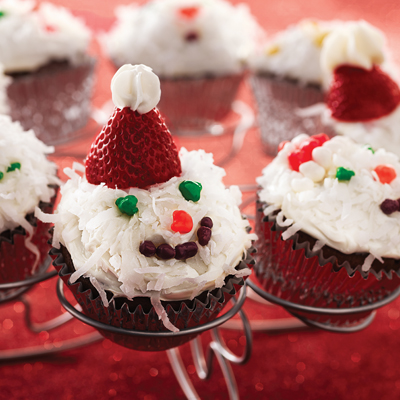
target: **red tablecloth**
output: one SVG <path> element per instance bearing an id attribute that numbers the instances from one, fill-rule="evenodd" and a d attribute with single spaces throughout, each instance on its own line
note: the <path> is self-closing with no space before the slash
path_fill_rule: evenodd
<path id="1" fill-rule="evenodd" d="M 399 336 L 400 322 L 400 299 L 380 310 L 373 324 L 362 332 L 347 335 L 335 334 L 318 331 L 305 331 L 287 334 L 269 335 L 255 332 L 253 354 L 247 366 L 233 366 L 242 399 L 373 399 L 388 400 L 400 398 Z M 145 353 L 128 350 L 105 340 L 86 347 L 64 353 L 55 357 L 14 364 L 1 365 L 0 382 L 0 399 L 139 399 L 144 400 L 185 398 L 172 372 L 165 353 Z M 365 18 L 382 29 L 389 35 L 389 43 L 398 57 L 396 42 L 399 38 L 400 3 L 396 0 L 380 1 L 310 0 L 306 1 L 288 0 L 252 0 L 247 3 L 268 32 L 273 32 L 302 17 L 353 19 Z M 23 319 L 24 306 L 20 301 L 0 305 L 0 350 L 41 344 L 46 347 L 57 346 L 62 340 L 79 336 L 94 330 L 75 320 L 55 331 L 32 334 L 25 327 Z M 251 184 L 270 159 L 262 153 L 257 127 L 249 131 L 240 154 L 227 167 L 226 184 Z M 67 5 L 86 19 L 95 30 L 108 28 L 112 21 L 112 9 L 117 2 L 93 0 L 53 1 Z M 59 314 L 61 307 L 55 295 L 55 279 L 37 285 L 28 295 L 32 303 L 34 321 L 43 322 Z M 189 346 L 185 345 L 181 350 L 188 372 L 203 399 L 224 399 L 228 398 L 221 372 L 217 365 L 210 381 L 202 383 L 196 376 L 189 352 Z M 217 160 L 222 158 L 230 144 L 230 135 L 209 140 L 180 138 L 180 144 L 190 149 L 203 148 L 214 153 Z M 99 106 L 110 98 L 109 83 L 114 70 L 109 62 L 100 57 L 94 104 Z M 278 307 L 266 307 L 247 299 L 244 309 L 251 320 L 288 317 L 287 313 Z M 243 333 L 224 331 L 224 337 L 232 350 L 242 352 L 244 340 Z M 241 98 L 252 106 L 251 93 L 247 86 L 243 86 Z M 90 139 L 81 141 L 78 152 L 83 157 L 90 143 Z M 70 165 L 73 157 L 57 157 L 60 166 Z M 99 46 L 94 42 L 92 51 L 99 55 Z M 94 133 L 99 129 L 93 124 L 87 129 Z M 209 334 L 203 334 L 203 343 L 210 340 Z M 67 154 L 68 149 L 58 149 Z"/>

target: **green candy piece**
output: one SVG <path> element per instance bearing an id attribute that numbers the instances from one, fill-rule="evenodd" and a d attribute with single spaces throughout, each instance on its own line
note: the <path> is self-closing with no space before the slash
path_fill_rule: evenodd
<path id="1" fill-rule="evenodd" d="M 0 18 L 5 16 L 7 14 L 3 11 L 0 11 Z"/>
<path id="2" fill-rule="evenodd" d="M 4 173 L 2 172 L 0 172 L 0 180 L 2 180 L 4 176 Z"/>
<path id="3" fill-rule="evenodd" d="M 21 168 L 21 164 L 18 162 L 14 162 L 16 163 L 10 163 L 12 164 L 8 167 L 7 172 L 12 172 L 16 170 L 16 169 L 20 169 Z"/>
<path id="4" fill-rule="evenodd" d="M 138 208 L 136 207 L 138 200 L 135 196 L 131 195 L 126 195 L 128 196 L 118 198 L 115 202 L 115 203 L 119 209 L 123 214 L 127 214 L 128 216 L 132 216 L 138 212 Z"/>
<path id="5" fill-rule="evenodd" d="M 373 154 L 375 153 L 374 149 L 369 145 L 368 146 L 367 144 L 366 149 L 370 150 Z"/>
<path id="6" fill-rule="evenodd" d="M 351 177 L 355 175 L 355 172 L 349 169 L 347 169 L 343 167 L 338 167 L 336 173 L 336 178 L 340 181 L 348 181 L 352 178 Z"/>
<path id="7" fill-rule="evenodd" d="M 187 201 L 191 201 L 196 202 L 200 199 L 200 194 L 202 189 L 202 185 L 198 182 L 191 181 L 187 180 L 184 181 L 179 184 L 179 189 L 182 195 Z"/>

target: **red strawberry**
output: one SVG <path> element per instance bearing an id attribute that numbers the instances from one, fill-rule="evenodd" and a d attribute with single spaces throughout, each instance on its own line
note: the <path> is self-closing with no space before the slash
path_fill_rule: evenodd
<path id="1" fill-rule="evenodd" d="M 390 114 L 400 103 L 400 91 L 398 85 L 384 72 L 376 65 L 370 70 L 348 65 L 341 65 L 335 69 L 333 81 L 326 99 L 328 106 L 332 112 L 332 117 L 340 121 L 351 122 L 361 122 L 376 119 Z"/>
<path id="2" fill-rule="evenodd" d="M 156 108 L 145 114 L 140 114 L 128 107 L 121 109 L 116 108 L 113 114 L 93 143 L 86 161 L 86 175 L 88 182 L 97 185 L 104 182 L 110 188 L 126 189 L 132 187 L 145 188 L 153 184 L 167 182 L 170 178 L 181 175 L 181 165 L 177 150 L 170 133 L 159 112 Z"/>

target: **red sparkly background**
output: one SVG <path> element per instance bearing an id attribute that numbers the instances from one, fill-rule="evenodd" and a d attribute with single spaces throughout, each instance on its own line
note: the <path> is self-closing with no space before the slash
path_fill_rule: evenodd
<path id="1" fill-rule="evenodd" d="M 371 326 L 361 332 L 347 335 L 305 330 L 296 332 L 272 335 L 261 332 L 255 332 L 253 354 L 247 366 L 233 366 L 241 398 L 264 399 L 373 399 L 388 400 L 400 398 L 399 336 L 400 328 L 400 299 L 380 310 Z M 83 348 L 69 351 L 52 357 L 37 359 L 11 364 L 0 364 L 0 399 L 138 399 L 142 400 L 169 399 L 183 399 L 184 395 L 173 374 L 165 353 L 143 353 L 125 349 L 107 340 L 103 340 Z M 366 19 L 386 32 L 389 38 L 389 44 L 398 59 L 396 42 L 400 37 L 400 3 L 396 0 L 307 0 L 248 0 L 253 13 L 270 34 L 303 17 L 312 17 L 324 19 Z M 89 333 L 94 330 L 77 321 L 73 321 L 56 330 L 33 335 L 24 325 L 24 305 L 18 301 L 0 305 L 0 350 L 39 345 L 49 348 L 59 347 L 62 341 Z M 226 184 L 252 184 L 263 168 L 270 160 L 261 150 L 258 128 L 249 131 L 240 154 L 227 165 Z M 123 1 L 89 0 L 53 0 L 53 2 L 69 6 L 76 14 L 82 16 L 94 30 L 108 29 L 112 22 L 112 8 Z M 32 304 L 34 322 L 43 322 L 58 315 L 62 310 L 55 293 L 55 278 L 38 285 L 27 294 Z M 187 344 L 180 350 L 188 372 L 203 399 L 228 399 L 221 371 L 217 365 L 210 381 L 202 382 L 197 377 Z M 100 56 L 98 43 L 93 42 L 92 51 L 99 56 L 94 104 L 99 107 L 110 98 L 109 85 L 114 69 L 110 63 Z M 231 139 L 230 135 L 211 139 L 179 139 L 180 144 L 190 149 L 203 148 L 214 153 L 217 161 L 225 155 Z M 277 307 L 268 307 L 247 299 L 244 308 L 255 327 L 259 321 L 288 318 L 289 314 Z M 224 330 L 223 335 L 231 350 L 241 353 L 245 338 L 242 332 Z M 61 167 L 70 166 L 73 159 L 70 147 L 58 148 L 56 160 Z M 91 140 L 83 139 L 73 150 L 80 160 L 87 151 Z M 252 106 L 253 102 L 248 86 L 244 85 L 241 92 L 241 99 Z M 93 122 L 85 130 L 91 136 L 101 129 Z M 203 344 L 210 340 L 209 334 L 203 334 Z"/>

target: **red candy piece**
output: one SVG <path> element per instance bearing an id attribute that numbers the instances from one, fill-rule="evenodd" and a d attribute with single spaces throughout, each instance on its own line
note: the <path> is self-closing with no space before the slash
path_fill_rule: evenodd
<path id="1" fill-rule="evenodd" d="M 186 212 L 182 210 L 177 210 L 173 212 L 173 222 L 171 225 L 171 230 L 183 234 L 187 233 L 191 231 L 193 227 L 193 221 L 191 216 Z"/>
<path id="2" fill-rule="evenodd" d="M 393 167 L 386 165 L 378 165 L 374 170 L 378 176 L 379 180 L 382 184 L 386 184 L 384 183 L 390 184 L 397 176 L 397 174 Z"/>
<path id="3" fill-rule="evenodd" d="M 163 183 L 175 176 L 181 176 L 181 165 L 177 150 L 170 133 L 159 112 L 156 108 L 145 114 L 140 114 L 128 107 L 121 109 L 116 108 L 113 114 L 93 143 L 86 161 L 86 176 L 89 183 L 98 185 L 104 182 L 109 188 L 115 188 L 124 189 L 132 187 L 146 188 L 157 183 Z"/>
<path id="4" fill-rule="evenodd" d="M 46 31 L 52 33 L 52 32 L 56 32 L 57 30 L 54 26 L 48 25 L 46 25 L 45 28 Z"/>
<path id="5" fill-rule="evenodd" d="M 192 7 L 188 7 L 180 8 L 178 11 L 181 16 L 187 19 L 192 19 L 196 17 L 199 12 L 199 8 L 194 6 Z"/>
<path id="6" fill-rule="evenodd" d="M 327 96 L 326 102 L 332 113 L 332 117 L 338 120 L 343 121 L 352 122 L 367 121 L 383 117 L 391 113 L 400 104 L 400 90 L 398 85 L 384 72 L 376 65 L 370 70 L 348 65 L 343 65 L 336 68 L 334 72 L 334 78 Z"/>
<path id="7" fill-rule="evenodd" d="M 311 136 L 310 138 L 302 142 L 299 148 L 288 155 L 288 161 L 291 168 L 295 171 L 299 171 L 300 165 L 304 163 L 312 160 L 312 152 L 314 148 L 319 147 L 324 143 L 330 139 L 326 134 L 322 133 L 320 134 Z M 288 142 L 282 142 L 283 146 Z"/>
<path id="8" fill-rule="evenodd" d="M 285 141 L 281 142 L 278 146 L 278 152 L 279 152 L 283 149 L 287 142 L 288 143 L 290 142 L 288 141 Z"/>

